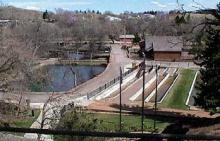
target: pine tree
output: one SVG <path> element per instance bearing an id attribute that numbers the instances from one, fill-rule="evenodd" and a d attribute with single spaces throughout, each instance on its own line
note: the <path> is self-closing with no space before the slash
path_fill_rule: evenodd
<path id="1" fill-rule="evenodd" d="M 43 19 L 49 19 L 49 15 L 47 11 L 47 9 L 43 14 Z"/>
<path id="2" fill-rule="evenodd" d="M 196 95 L 195 99 L 196 105 L 200 106 L 206 110 L 210 110 L 214 112 L 217 112 L 217 110 L 220 106 L 220 3 L 217 5 L 218 9 L 206 10 L 204 11 L 207 13 L 211 14 L 215 18 L 209 19 L 207 19 L 205 23 L 205 27 L 203 31 L 203 37 L 201 37 L 201 41 L 203 44 L 203 46 L 199 56 L 201 56 L 202 61 L 200 65 L 202 69 L 200 70 L 201 76 L 201 81 L 198 86 L 200 92 Z"/>
<path id="3" fill-rule="evenodd" d="M 133 43 L 139 43 L 141 39 L 138 34 L 137 32 L 135 35 L 135 38 L 133 39 Z"/>
<path id="4" fill-rule="evenodd" d="M 213 29 L 212 27 L 208 27 L 210 28 L 206 30 L 207 36 L 205 43 L 206 47 L 202 50 L 201 54 L 203 58 L 202 57 L 202 61 L 201 65 L 202 69 L 200 70 L 201 76 L 201 81 L 198 86 L 200 91 L 195 98 L 196 105 L 200 106 L 208 110 L 212 110 L 216 111 L 216 107 L 220 107 L 220 30 Z"/>

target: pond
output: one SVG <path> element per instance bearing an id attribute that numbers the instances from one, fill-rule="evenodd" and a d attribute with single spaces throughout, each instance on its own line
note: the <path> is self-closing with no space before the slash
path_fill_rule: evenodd
<path id="1" fill-rule="evenodd" d="M 102 66 L 92 66 L 74 65 L 49 65 L 51 66 L 47 66 L 48 71 L 48 75 L 49 81 L 45 86 L 40 88 L 40 90 L 33 90 L 32 88 L 32 91 L 37 91 L 52 92 L 56 92 L 67 91 L 75 87 L 76 86 L 85 82 L 101 73 L 105 70 L 105 66 L 101 65 Z"/>

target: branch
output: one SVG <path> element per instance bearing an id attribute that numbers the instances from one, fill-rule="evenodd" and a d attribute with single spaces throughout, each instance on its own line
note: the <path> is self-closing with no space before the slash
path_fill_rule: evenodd
<path id="1" fill-rule="evenodd" d="M 13 67 L 13 66 L 16 62 L 16 60 L 14 60 L 13 56 L 12 58 L 8 58 L 1 66 L 0 69 L 0 73 L 6 72 L 7 71 Z"/>

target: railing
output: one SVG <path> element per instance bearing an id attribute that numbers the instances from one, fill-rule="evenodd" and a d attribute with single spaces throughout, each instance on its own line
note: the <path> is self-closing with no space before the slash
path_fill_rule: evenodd
<path id="1" fill-rule="evenodd" d="M 97 60 L 99 59 L 93 60 L 75 60 L 65 59 L 67 60 L 63 59 L 59 59 L 59 63 L 62 64 L 72 64 L 81 63 L 92 64 L 90 63 L 97 64 L 107 64 L 108 61 L 104 59 Z"/>
<path id="2" fill-rule="evenodd" d="M 49 135 L 68 135 L 72 137 L 74 136 L 93 137 L 99 137 L 122 138 L 133 138 L 138 139 L 136 138 L 141 138 L 145 140 L 149 139 L 150 140 L 164 140 L 162 139 L 169 140 L 190 140 L 214 140 L 212 141 L 220 140 L 220 136 L 206 135 L 193 135 L 175 134 L 161 134 L 143 133 L 138 133 L 120 132 L 106 132 L 88 131 L 81 131 L 65 130 L 61 130 L 43 129 L 27 128 L 23 128 L 5 127 L 0 127 L 0 132 L 4 132 L 21 133 L 33 133 Z"/>
<path id="3" fill-rule="evenodd" d="M 91 92 L 87 93 L 87 99 L 89 99 L 95 96 L 96 96 L 101 92 L 109 88 L 114 85 L 120 81 L 120 76 L 117 77 L 101 86 Z M 137 66 L 129 70 L 122 74 L 122 79 L 123 79 L 133 72 L 139 67 Z"/>

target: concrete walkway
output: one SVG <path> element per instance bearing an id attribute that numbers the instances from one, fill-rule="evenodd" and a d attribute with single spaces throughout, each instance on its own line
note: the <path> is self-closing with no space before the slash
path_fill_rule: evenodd
<path id="1" fill-rule="evenodd" d="M 0 133 L 0 141 L 38 141 L 35 139 L 29 139 L 22 137 L 10 134 L 4 133 Z"/>
<path id="2" fill-rule="evenodd" d="M 152 66 L 158 65 L 162 67 L 169 68 L 182 68 L 189 69 L 193 69 L 197 70 L 200 69 L 200 66 L 197 65 L 192 62 L 175 62 L 161 61 L 147 60 L 146 63 L 147 66 L 151 66 L 154 65 Z M 137 62 L 141 62 L 143 60 L 137 60 Z"/>

